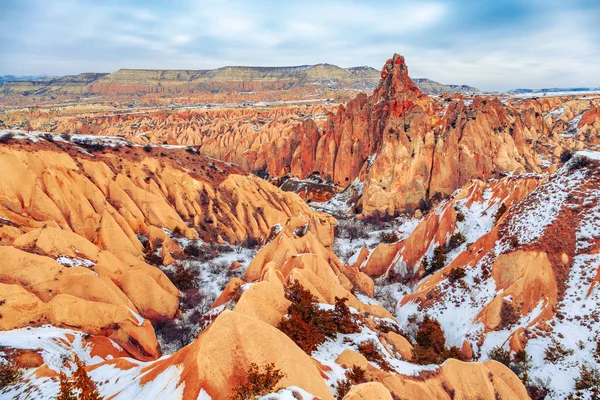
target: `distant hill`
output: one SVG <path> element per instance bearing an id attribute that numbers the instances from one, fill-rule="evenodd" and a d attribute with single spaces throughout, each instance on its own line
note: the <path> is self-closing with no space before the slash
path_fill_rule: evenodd
<path id="1" fill-rule="evenodd" d="M 515 94 L 540 93 L 547 93 L 570 92 L 585 92 L 600 91 L 600 87 L 566 87 L 562 88 L 544 88 L 538 89 L 524 88 L 520 88 L 509 90 L 508 93 Z"/>
<path id="2" fill-rule="evenodd" d="M 466 85 L 459 85 L 451 84 L 447 85 L 425 78 L 415 78 L 413 80 L 422 91 L 426 93 L 436 95 L 440 95 L 446 93 L 477 93 L 481 91 L 477 88 Z"/>
<path id="3" fill-rule="evenodd" d="M 50 79 L 57 78 L 56 76 L 36 75 L 23 76 L 7 75 L 2 75 L 4 76 L 0 76 L 0 84 L 5 83 L 3 82 L 25 81 L 37 81 Z"/>
<path id="4" fill-rule="evenodd" d="M 344 68 L 331 64 L 323 64 L 279 67 L 228 66 L 210 70 L 164 70 L 142 69 L 121 69 L 112 73 L 85 73 L 60 77 L 31 76 L 27 77 L 4 76 L 0 82 L 0 92 L 5 94 L 16 93 L 27 95 L 120 93 L 154 93 L 205 90 L 213 92 L 271 90 L 285 90 L 297 87 L 308 87 L 313 86 L 336 89 L 369 91 L 375 88 L 380 79 L 380 72 L 374 68 L 367 66 Z M 466 85 L 444 85 L 428 79 L 414 79 L 423 92 L 430 94 L 465 92 L 478 92 L 479 90 Z"/>

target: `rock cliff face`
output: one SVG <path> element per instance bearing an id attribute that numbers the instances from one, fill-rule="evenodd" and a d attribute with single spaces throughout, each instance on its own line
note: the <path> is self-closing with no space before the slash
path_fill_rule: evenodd
<path id="1" fill-rule="evenodd" d="M 397 213 L 426 207 L 431 199 L 445 197 L 472 178 L 485 178 L 503 172 L 538 171 L 540 161 L 527 142 L 531 133 L 525 129 L 520 115 L 514 116 L 498 99 L 477 97 L 470 105 L 461 100 L 440 104 L 423 95 L 408 75 L 408 70 L 402 56 L 396 55 L 383 67 L 381 83 L 370 97 L 361 95 L 329 116 L 327 123 L 319 136 L 312 125 L 305 125 L 301 143 L 294 153 L 291 174 L 302 178 L 316 170 L 339 186 L 346 187 L 357 178 L 365 183 L 359 209 L 364 215 Z"/>

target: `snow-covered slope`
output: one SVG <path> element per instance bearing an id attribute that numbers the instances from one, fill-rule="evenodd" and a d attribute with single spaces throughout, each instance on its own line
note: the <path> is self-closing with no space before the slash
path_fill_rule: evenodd
<path id="1" fill-rule="evenodd" d="M 551 399 L 562 399 L 575 391 L 575 381 L 579 378 L 582 366 L 591 370 L 600 368 L 600 291 L 598 287 L 600 271 L 600 165 L 597 153 L 588 151 L 579 153 L 519 202 L 510 207 L 496 222 L 480 218 L 481 225 L 473 225 L 469 215 L 480 207 L 460 208 L 466 217 L 464 222 L 457 224 L 471 245 L 459 247 L 460 253 L 449 257 L 446 267 L 421 281 L 413 294 L 404 297 L 397 308 L 398 320 L 405 331 L 411 331 L 411 325 L 426 313 L 440 322 L 449 345 L 456 345 L 473 353 L 474 359 L 483 361 L 498 357 L 498 348 L 510 351 L 514 359 L 508 363 L 528 383 L 548 390 Z M 464 270 L 464 276 L 451 274 L 456 269 Z M 525 362 L 514 361 L 515 354 L 525 358 Z M 592 393 L 583 389 L 580 394 L 586 398 Z"/>

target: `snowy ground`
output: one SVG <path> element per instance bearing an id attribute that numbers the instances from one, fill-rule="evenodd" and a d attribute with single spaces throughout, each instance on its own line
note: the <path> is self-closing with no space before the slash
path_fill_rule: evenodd
<path id="1" fill-rule="evenodd" d="M 591 172 L 586 167 L 574 168 L 578 156 L 596 160 L 600 158 L 600 152 L 580 152 L 568 163 L 521 202 L 513 207 L 519 213 L 507 218 L 508 232 L 515 236 L 516 241 L 501 240 L 496 243 L 494 248 L 474 266 L 465 269 L 466 277 L 453 283 L 446 279 L 437 284 L 442 298 L 425 309 L 411 302 L 397 308 L 397 319 L 402 329 L 407 332 L 415 331 L 414 325 L 426 313 L 440 322 L 449 346 L 455 345 L 460 347 L 465 339 L 472 344 L 476 360 L 486 361 L 490 351 L 500 345 L 508 349 L 507 338 L 519 328 L 525 328 L 533 333 L 530 337 L 525 349 L 531 358 L 529 376 L 531 381 L 550 388 L 549 399 L 563 399 L 574 390 L 575 379 L 579 377 L 581 365 L 600 370 L 600 288 L 593 282 L 600 268 L 600 255 L 588 252 L 600 237 L 600 188 L 582 189 L 583 182 L 590 177 Z M 483 324 L 477 321 L 477 317 L 482 310 L 498 293 L 495 282 L 485 271 L 498 255 L 517 245 L 536 243 L 564 207 L 579 209 L 582 217 L 576 232 L 576 254 L 566 282 L 566 292 L 555 308 L 555 316 L 548 322 L 549 330 L 530 326 L 548 304 L 543 299 L 530 313 L 520 318 L 518 322 L 505 329 L 486 333 Z M 459 224 L 459 229 L 467 238 L 467 242 L 472 242 L 492 228 L 494 221 L 490 219 L 498 205 L 486 209 L 484 195 L 484 204 L 474 204 L 469 211 L 459 204 L 458 208 L 465 216 L 465 221 Z M 546 350 L 557 344 L 565 349 L 563 357 L 557 361 L 546 358 Z M 582 205 L 570 204 L 574 197 L 585 199 Z"/>

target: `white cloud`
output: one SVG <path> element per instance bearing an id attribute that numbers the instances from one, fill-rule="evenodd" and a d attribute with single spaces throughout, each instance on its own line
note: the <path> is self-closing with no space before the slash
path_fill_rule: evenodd
<path id="1" fill-rule="evenodd" d="M 577 0 L 569 4 L 552 0 L 534 3 L 535 7 L 518 12 L 521 2 L 510 0 L 516 15 L 496 16 L 476 13 L 476 7 L 485 9 L 485 0 L 469 7 L 463 1 L 375 1 L 307 0 L 299 2 L 224 0 L 149 2 L 136 5 L 98 2 L 90 0 L 23 0 L 7 6 L 7 12 L 0 16 L 1 32 L 0 73 L 26 74 L 37 73 L 59 74 L 92 71 L 108 72 L 121 68 L 162 68 L 201 69 L 232 65 L 288 65 L 327 62 L 343 66 L 368 65 L 378 68 L 396 51 L 406 56 L 413 77 L 427 77 L 446 83 L 465 83 L 489 89 L 504 89 L 519 86 L 536 87 L 547 86 L 600 85 L 600 40 L 598 8 L 579 9 Z"/>

